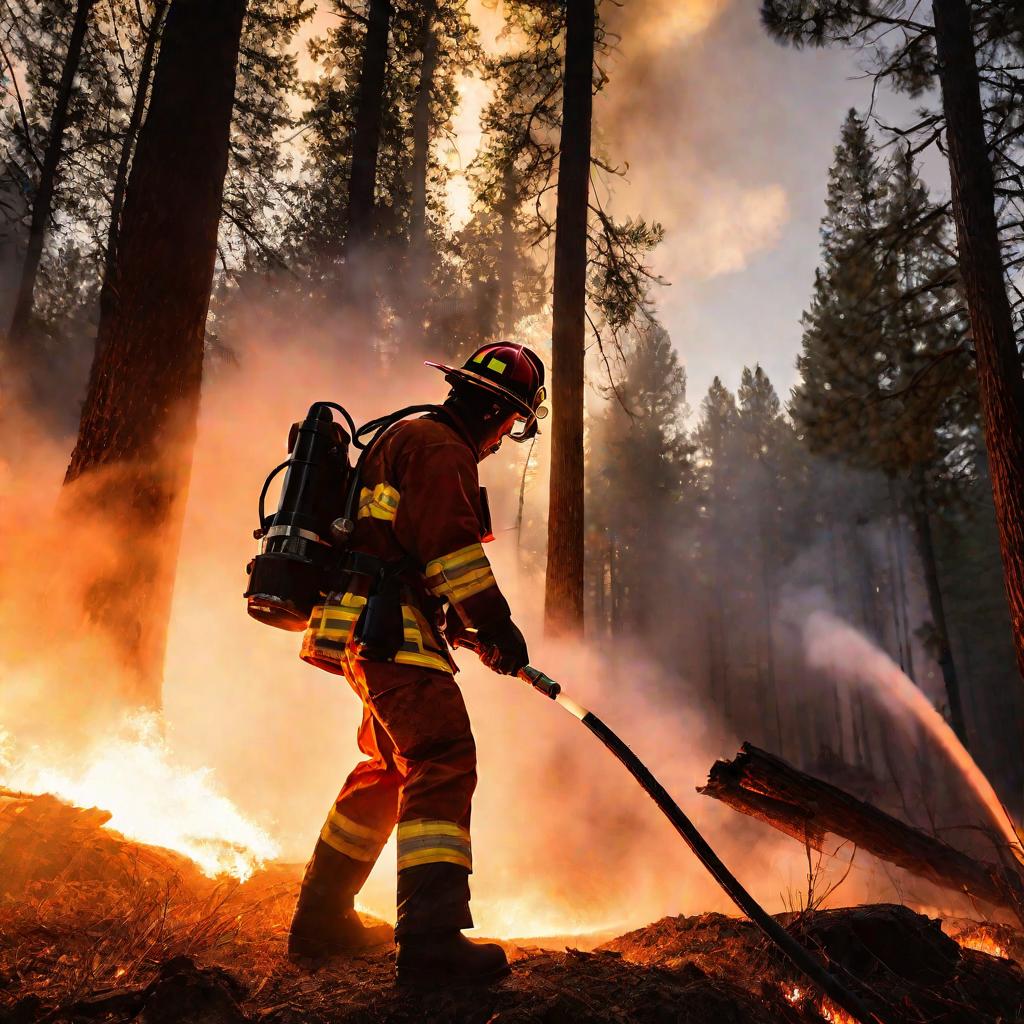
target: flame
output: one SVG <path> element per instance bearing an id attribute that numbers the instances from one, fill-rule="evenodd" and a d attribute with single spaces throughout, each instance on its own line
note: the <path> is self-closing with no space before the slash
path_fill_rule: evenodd
<path id="1" fill-rule="evenodd" d="M 833 1024 L 860 1024 L 857 1019 L 835 1005 L 832 1001 L 825 997 L 817 1004 L 816 1009 L 821 1018 Z M 783 995 L 790 1004 L 795 1005 L 803 1003 L 808 994 L 806 989 L 794 984 L 783 983 L 782 988 Z"/>
<path id="2" fill-rule="evenodd" d="M 993 936 L 980 929 L 968 935 L 955 936 L 955 940 L 962 947 L 982 952 L 997 957 L 1005 959 L 1009 958 L 1008 950 Z"/>
<path id="3" fill-rule="evenodd" d="M 831 1024 L 860 1024 L 857 1019 L 850 1014 L 838 1007 L 828 999 L 824 998 L 818 1008 L 819 1015 Z"/>
<path id="4" fill-rule="evenodd" d="M 16 752 L 12 736 L 0 728 L 0 782 L 10 788 L 33 793 L 48 793 L 81 807 L 97 806 L 113 815 L 107 825 L 130 839 L 176 851 L 192 859 L 207 876 L 230 875 L 244 881 L 279 849 L 269 834 L 245 818 L 233 803 L 217 791 L 209 770 L 178 765 L 161 733 L 159 716 L 141 711 L 126 717 L 114 736 L 79 757 L 61 760 L 55 752 L 35 746 Z"/>

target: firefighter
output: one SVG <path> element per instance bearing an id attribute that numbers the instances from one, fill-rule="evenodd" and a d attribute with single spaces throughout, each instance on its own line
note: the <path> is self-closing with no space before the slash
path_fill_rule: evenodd
<path id="1" fill-rule="evenodd" d="M 546 413 L 543 362 L 524 345 L 502 342 L 481 347 L 461 368 L 428 362 L 443 372 L 452 389 L 438 411 L 393 425 L 371 446 L 361 462 L 358 514 L 343 586 L 312 611 L 301 656 L 313 665 L 344 675 L 364 705 L 357 743 L 367 758 L 352 770 L 327 818 L 306 871 L 290 930 L 289 953 L 294 959 L 320 958 L 389 941 L 390 928 L 363 926 L 353 902 L 397 824 L 397 968 L 399 981 L 458 982 L 485 981 L 509 973 L 505 953 L 497 944 L 474 943 L 461 934 L 471 926 L 469 879 L 472 868 L 470 809 L 476 778 L 475 745 L 447 642 L 466 628 L 477 629 L 483 662 L 496 672 L 513 676 L 528 663 L 527 645 L 494 578 L 482 543 L 490 538 L 489 518 L 478 480 L 478 462 L 497 451 L 506 436 L 521 441 L 536 435 L 538 418 Z"/>

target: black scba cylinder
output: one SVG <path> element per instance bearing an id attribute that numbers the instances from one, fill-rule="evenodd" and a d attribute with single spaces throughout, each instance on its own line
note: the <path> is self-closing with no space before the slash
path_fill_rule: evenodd
<path id="1" fill-rule="evenodd" d="M 261 502 L 260 553 L 248 564 L 249 586 L 245 593 L 249 615 L 266 624 L 292 631 L 304 630 L 313 607 L 320 601 L 327 576 L 337 556 L 331 537 L 331 525 L 344 503 L 351 471 L 348 455 L 350 436 L 334 421 L 329 408 L 319 402 L 311 407 L 304 421 L 293 426 L 289 438 L 289 459 L 268 476 Z M 277 510 L 272 516 L 263 517 L 262 501 L 271 480 L 282 469 L 287 469 Z"/>

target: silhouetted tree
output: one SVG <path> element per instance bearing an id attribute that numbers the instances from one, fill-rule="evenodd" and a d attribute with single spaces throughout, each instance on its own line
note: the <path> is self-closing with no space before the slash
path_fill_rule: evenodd
<path id="1" fill-rule="evenodd" d="M 154 706 L 160 703 L 160 680 L 174 572 L 195 434 L 202 372 L 205 325 L 212 281 L 223 187 L 228 161 L 228 139 L 245 0 L 173 0 L 168 14 L 149 105 L 132 164 L 111 284 L 112 295 L 101 316 L 96 354 L 78 437 L 65 482 L 77 484 L 68 497 L 105 522 L 117 544 L 114 564 L 104 569 L 92 586 L 89 612 L 119 653 L 129 677 L 126 701 Z"/>

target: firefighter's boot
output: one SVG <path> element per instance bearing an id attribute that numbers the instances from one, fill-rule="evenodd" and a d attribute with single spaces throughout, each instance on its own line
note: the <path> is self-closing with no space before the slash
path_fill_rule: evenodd
<path id="1" fill-rule="evenodd" d="M 504 950 L 497 944 L 472 942 L 461 934 L 461 929 L 472 927 L 469 905 L 468 870 L 458 865 L 442 862 L 425 864 L 401 870 L 398 876 L 398 921 L 395 934 L 398 947 L 396 962 L 398 984 L 428 987 L 485 984 L 505 976 L 510 970 Z"/>
<path id="2" fill-rule="evenodd" d="M 354 898 L 374 865 L 346 856 L 318 839 L 313 855 L 306 869 L 290 928 L 288 943 L 288 957 L 296 961 L 315 961 L 389 943 L 393 938 L 393 930 L 387 925 L 365 926 L 354 908 Z"/>
<path id="3" fill-rule="evenodd" d="M 442 933 L 430 933 L 405 938 L 399 942 L 396 960 L 398 983 L 403 986 L 438 987 L 469 985 L 486 985 L 509 974 L 510 968 L 503 948 L 498 944 L 471 941 L 458 931 Z"/>

